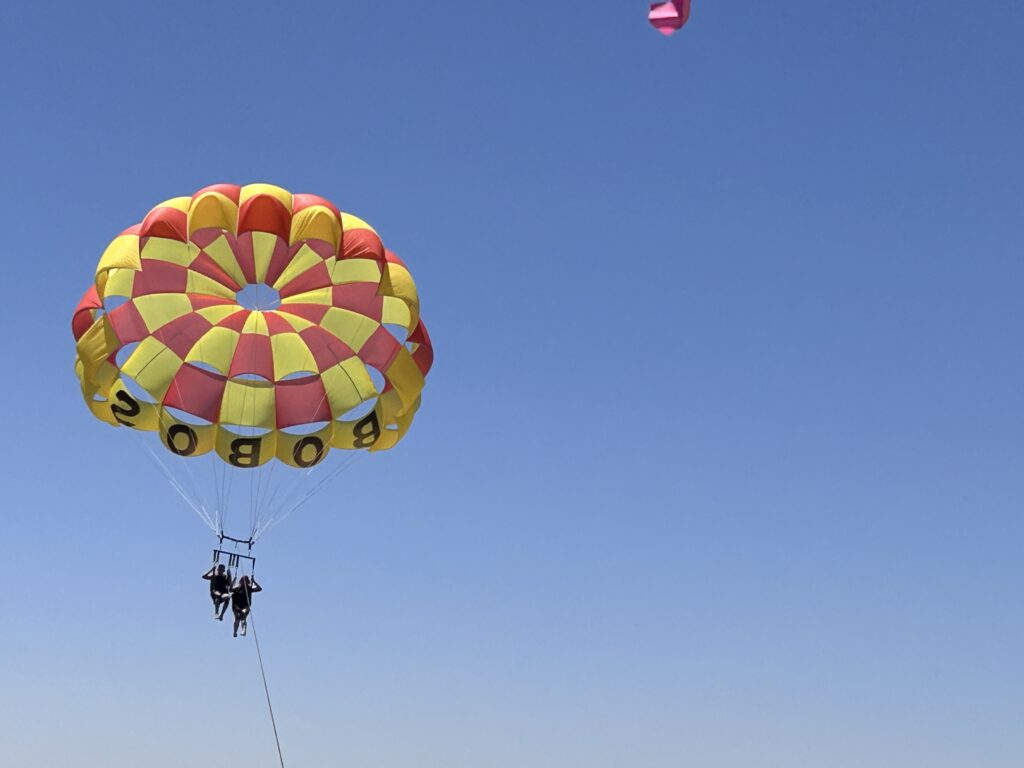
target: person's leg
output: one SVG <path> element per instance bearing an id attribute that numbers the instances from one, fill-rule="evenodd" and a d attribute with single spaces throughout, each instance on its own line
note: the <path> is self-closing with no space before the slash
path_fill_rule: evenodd
<path id="1" fill-rule="evenodd" d="M 247 617 L 250 609 L 246 609 L 243 614 L 241 624 L 241 632 L 242 636 L 246 636 L 247 630 Z"/>
<path id="2" fill-rule="evenodd" d="M 240 622 L 240 618 L 238 614 L 239 613 L 235 613 L 233 629 L 233 637 L 238 637 L 238 631 Z"/>
<path id="3" fill-rule="evenodd" d="M 229 599 L 225 596 L 221 598 L 218 608 L 219 608 L 219 612 L 217 616 L 218 620 L 223 620 L 224 614 L 225 614 L 229 604 Z"/>

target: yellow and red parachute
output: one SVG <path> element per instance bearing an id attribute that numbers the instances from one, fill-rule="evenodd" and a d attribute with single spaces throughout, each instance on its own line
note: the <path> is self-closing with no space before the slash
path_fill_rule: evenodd
<path id="1" fill-rule="evenodd" d="M 170 453 L 188 457 L 212 453 L 237 469 L 255 468 L 275 460 L 304 469 L 321 462 L 332 448 L 378 450 L 393 447 L 405 434 L 417 410 L 433 354 L 412 275 L 365 221 L 340 211 L 326 199 L 265 184 L 236 185 L 220 184 L 157 205 L 141 221 L 116 237 L 100 257 L 94 280 L 72 315 L 77 374 L 85 402 L 95 416 L 108 424 L 157 433 Z M 244 295 L 256 286 L 272 294 L 269 305 L 253 305 Z"/>

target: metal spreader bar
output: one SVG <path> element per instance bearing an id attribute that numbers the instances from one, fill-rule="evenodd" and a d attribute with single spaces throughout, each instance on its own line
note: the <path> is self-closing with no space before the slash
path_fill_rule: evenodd
<path id="1" fill-rule="evenodd" d="M 250 574 L 254 573 L 255 562 L 255 558 L 251 556 L 225 550 L 215 549 L 213 552 L 213 564 L 221 563 L 223 558 L 225 559 L 229 568 L 237 569 L 240 565 L 240 560 L 246 560 L 249 565 Z"/>

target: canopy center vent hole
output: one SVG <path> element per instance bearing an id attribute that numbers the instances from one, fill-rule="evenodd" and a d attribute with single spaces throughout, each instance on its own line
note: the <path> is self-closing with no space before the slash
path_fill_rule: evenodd
<path id="1" fill-rule="evenodd" d="M 236 295 L 236 299 L 239 305 L 245 309 L 252 311 L 265 311 L 277 309 L 281 303 L 280 292 L 265 283 L 246 284 Z"/>

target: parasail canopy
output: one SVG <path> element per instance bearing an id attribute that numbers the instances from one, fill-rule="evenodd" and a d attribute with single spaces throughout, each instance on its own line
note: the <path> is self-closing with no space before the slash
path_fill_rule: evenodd
<path id="1" fill-rule="evenodd" d="M 651 3 L 648 18 L 652 26 L 664 35 L 669 36 L 681 28 L 688 20 L 690 9 L 690 0 L 670 0 L 669 2 Z"/>
<path id="2" fill-rule="evenodd" d="M 77 352 L 76 370 L 87 405 L 97 418 L 112 425 L 159 432 L 166 449 L 184 457 L 214 452 L 235 467 L 254 467 L 275 459 L 300 468 L 319 462 L 331 448 L 380 450 L 395 445 L 411 424 L 432 360 L 432 346 L 419 314 L 418 296 L 411 274 L 365 221 L 340 211 L 325 199 L 264 184 L 240 186 L 220 184 L 162 203 L 112 241 L 97 264 L 95 281 L 79 303 L 72 320 Z M 346 416 L 368 400 L 376 405 L 358 419 Z"/>
<path id="3" fill-rule="evenodd" d="M 96 418 L 113 426 L 158 434 L 167 460 L 208 455 L 232 472 L 282 464 L 311 471 L 332 449 L 377 451 L 392 447 L 408 432 L 434 357 L 411 273 L 399 258 L 386 249 L 371 225 L 315 195 L 292 193 L 270 184 L 217 185 L 158 204 L 137 224 L 117 235 L 99 259 L 94 280 L 73 313 L 72 328 L 76 343 L 75 368 L 85 402 Z M 214 468 L 216 500 L 207 507 L 179 481 L 170 482 L 220 535 L 229 480 Z M 251 537 L 262 527 L 260 505 L 279 489 L 271 488 L 266 499 L 252 497 Z"/>

